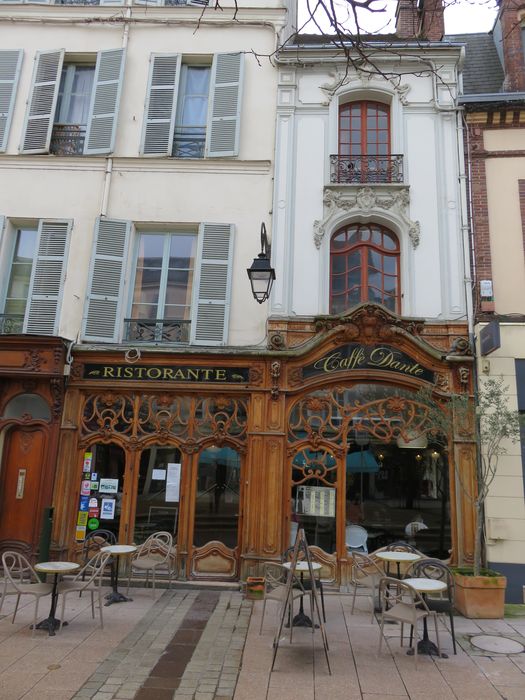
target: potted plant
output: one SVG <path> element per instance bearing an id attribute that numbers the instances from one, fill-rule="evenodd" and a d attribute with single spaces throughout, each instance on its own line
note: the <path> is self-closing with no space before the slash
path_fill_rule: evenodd
<path id="1" fill-rule="evenodd" d="M 473 566 L 458 566 L 453 570 L 456 587 L 455 605 L 459 612 L 470 618 L 503 618 L 506 578 L 499 573 L 483 567 L 485 557 L 482 542 L 484 504 L 497 472 L 499 458 L 507 452 L 507 441 L 515 443 L 520 437 L 519 414 L 508 407 L 508 389 L 502 377 L 485 379 L 478 390 L 475 412 L 473 416 L 471 403 L 466 395 L 452 394 L 449 410 L 443 410 L 434 400 L 430 391 L 420 390 L 420 396 L 429 409 L 429 420 L 436 435 L 447 436 L 452 434 L 454 423 L 473 426 L 478 447 L 476 492 L 472 494 L 463 481 L 461 473 L 456 463 L 458 481 L 466 497 L 473 505 L 475 516 L 475 537 Z"/>

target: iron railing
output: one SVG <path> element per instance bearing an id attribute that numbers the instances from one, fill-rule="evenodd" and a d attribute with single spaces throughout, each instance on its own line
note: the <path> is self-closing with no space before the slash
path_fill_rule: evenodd
<path id="1" fill-rule="evenodd" d="M 183 127 L 175 129 L 173 148 L 173 157 L 184 158 L 203 158 L 205 146 L 205 128 L 201 127 Z"/>
<path id="2" fill-rule="evenodd" d="M 191 322 L 187 321 L 164 319 L 124 319 L 124 332 L 125 340 L 139 342 L 158 342 L 181 343 L 189 343 L 190 328 Z"/>
<path id="3" fill-rule="evenodd" d="M 21 334 L 23 330 L 24 315 L 14 314 L 0 314 L 0 335 Z"/>
<path id="4" fill-rule="evenodd" d="M 87 5 L 96 6 L 100 5 L 100 0 L 54 0 L 54 4 L 71 5 Z"/>
<path id="5" fill-rule="evenodd" d="M 368 184 L 381 183 L 403 183 L 403 155 L 373 156 L 348 156 L 330 155 L 330 183 L 345 184 L 364 183 Z"/>
<path id="6" fill-rule="evenodd" d="M 84 150 L 84 145 L 86 133 L 86 126 L 80 125 L 67 125 L 55 124 L 53 128 L 50 146 L 50 153 L 63 156 L 71 156 L 82 155 Z"/>

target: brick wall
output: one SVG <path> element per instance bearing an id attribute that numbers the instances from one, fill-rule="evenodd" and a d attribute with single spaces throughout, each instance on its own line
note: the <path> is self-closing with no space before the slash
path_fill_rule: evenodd
<path id="1" fill-rule="evenodd" d="M 396 34 L 401 38 L 413 38 L 417 36 L 419 32 L 419 15 L 417 7 L 417 0 L 399 0 L 396 10 Z"/>
<path id="2" fill-rule="evenodd" d="M 398 0 L 398 4 L 396 10 L 396 34 L 401 38 L 409 39 L 418 38 L 427 39 L 433 41 L 437 41 L 441 40 L 444 34 L 444 24 L 443 5 L 442 0 Z"/>
<path id="3" fill-rule="evenodd" d="M 444 34 L 444 13 L 442 0 L 423 0 L 420 4 L 421 8 L 421 23 L 422 21 L 421 33 L 422 37 L 432 41 L 440 41 Z"/>
<path id="4" fill-rule="evenodd" d="M 500 18 L 502 33 L 505 76 L 503 89 L 508 92 L 521 91 L 525 91 L 525 66 L 524 53 L 521 35 L 521 25 L 518 15 L 518 10 L 524 8 L 525 4 L 524 0 L 501 0 Z"/>

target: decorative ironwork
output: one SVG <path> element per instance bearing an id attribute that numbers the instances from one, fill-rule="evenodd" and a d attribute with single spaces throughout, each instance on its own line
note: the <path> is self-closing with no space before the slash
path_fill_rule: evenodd
<path id="1" fill-rule="evenodd" d="M 0 334 L 2 335 L 19 334 L 23 332 L 23 326 L 24 316 L 16 314 L 0 314 Z"/>
<path id="2" fill-rule="evenodd" d="M 191 323 L 190 321 L 163 319 L 124 319 L 124 335 L 126 341 L 147 342 L 189 343 L 189 339 Z"/>
<path id="3" fill-rule="evenodd" d="M 348 156 L 330 155 L 330 182 L 339 184 L 380 183 L 403 183 L 403 155 L 366 155 Z"/>
<path id="4" fill-rule="evenodd" d="M 304 483 L 312 479 L 316 479 L 325 484 L 332 486 L 337 485 L 337 461 L 333 455 L 325 449 L 316 450 L 306 447 L 296 453 L 293 459 L 292 481 L 292 485 L 296 486 Z"/>
<path id="5" fill-rule="evenodd" d="M 179 128 L 175 128 L 172 157 L 185 158 L 204 158 L 204 153 L 206 136 L 204 127 L 183 127 Z"/>
<path id="6" fill-rule="evenodd" d="M 130 396 L 109 393 L 89 397 L 84 405 L 81 428 L 83 434 L 96 433 L 109 437 L 115 434 L 129 435 L 133 432 L 134 414 L 134 404 Z"/>
<path id="7" fill-rule="evenodd" d="M 195 437 L 213 436 L 219 444 L 225 436 L 234 436 L 238 438 L 247 434 L 247 417 L 248 409 L 246 401 L 239 399 L 233 399 L 222 397 L 199 400 L 196 406 L 195 421 Z"/>
<path id="8" fill-rule="evenodd" d="M 100 0 L 54 0 L 54 4 L 65 5 L 83 5 L 96 6 L 100 5 Z"/>
<path id="9" fill-rule="evenodd" d="M 86 132 L 86 127 L 82 125 L 63 125 L 55 124 L 53 128 L 50 146 L 50 153 L 62 156 L 72 156 L 83 155 Z"/>
<path id="10" fill-rule="evenodd" d="M 169 435 L 182 439 L 189 437 L 190 415 L 194 415 L 194 401 L 188 397 L 173 396 L 172 394 L 163 394 L 156 396 L 141 396 L 138 412 L 137 429 L 139 436 L 144 436 L 154 434 Z"/>

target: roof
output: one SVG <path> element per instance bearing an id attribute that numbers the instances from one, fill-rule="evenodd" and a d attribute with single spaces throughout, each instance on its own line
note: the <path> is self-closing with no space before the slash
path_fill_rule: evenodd
<path id="1" fill-rule="evenodd" d="M 504 72 L 495 45 L 493 35 L 485 33 L 467 34 L 447 35 L 444 40 L 465 44 L 465 62 L 463 72 L 463 95 L 493 94 L 501 92 L 504 80 Z"/>

